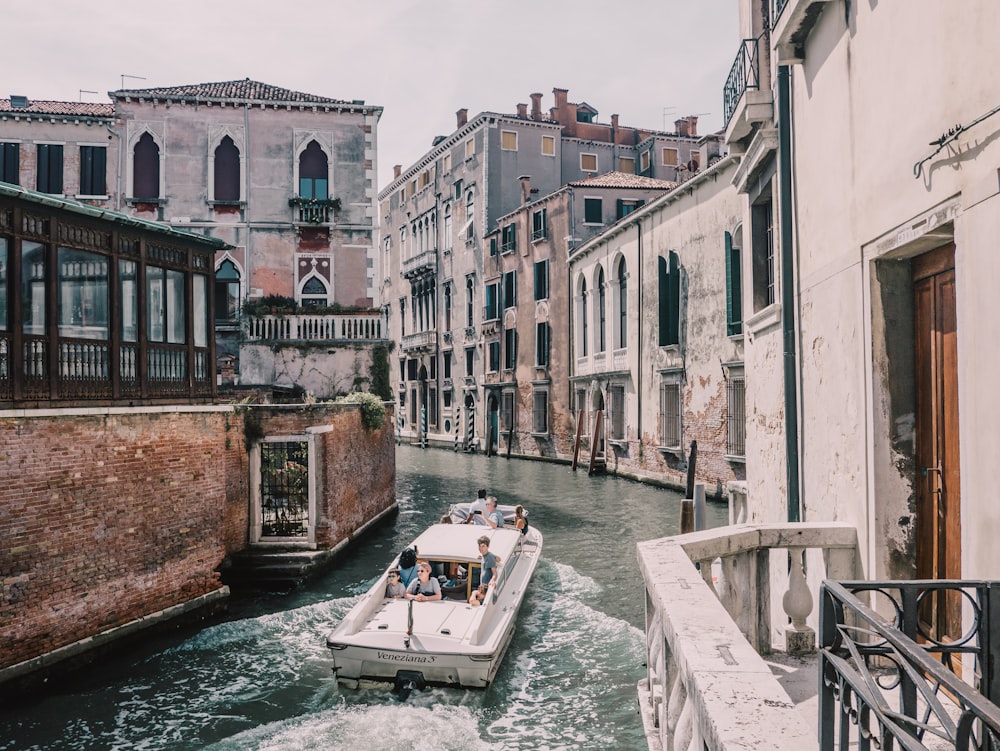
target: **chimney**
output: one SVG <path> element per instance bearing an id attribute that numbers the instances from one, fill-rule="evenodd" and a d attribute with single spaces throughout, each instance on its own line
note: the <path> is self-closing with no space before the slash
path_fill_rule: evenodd
<path id="1" fill-rule="evenodd" d="M 529 175 L 523 175 L 518 177 L 521 189 L 521 205 L 526 205 L 530 200 L 531 192 L 530 181 L 531 179 Z"/>
<path id="2" fill-rule="evenodd" d="M 457 123 L 457 128 L 464 127 L 467 123 L 468 108 L 463 108 L 456 111 Z"/>
<path id="3" fill-rule="evenodd" d="M 616 144 L 618 143 L 619 119 L 619 114 L 611 114 L 611 143 Z"/>
<path id="4" fill-rule="evenodd" d="M 393 179 L 397 179 L 400 178 L 402 165 L 397 164 L 393 166 Z"/>
<path id="5" fill-rule="evenodd" d="M 682 118 L 675 121 L 675 132 L 680 135 L 685 136 L 689 135 L 689 124 L 687 118 Z"/>
<path id="6" fill-rule="evenodd" d="M 541 93 L 532 93 L 530 96 L 532 102 L 531 109 L 531 119 L 536 121 L 541 119 L 541 111 L 540 106 L 542 95 Z"/>
<path id="7" fill-rule="evenodd" d="M 527 118 L 527 103 L 517 103 L 517 112 L 518 118 L 523 119 Z"/>
<path id="8" fill-rule="evenodd" d="M 554 106 L 561 109 L 565 109 L 568 98 L 568 89 L 553 88 L 554 102 Z"/>
<path id="9" fill-rule="evenodd" d="M 698 116 L 688 116 L 687 119 L 689 127 L 688 128 L 688 134 L 691 136 L 697 136 L 697 130 Z"/>

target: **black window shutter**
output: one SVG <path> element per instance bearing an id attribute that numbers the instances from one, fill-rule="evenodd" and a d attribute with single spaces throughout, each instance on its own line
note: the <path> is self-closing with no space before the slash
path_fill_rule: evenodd
<path id="1" fill-rule="evenodd" d="M 679 344 L 680 293 L 679 257 L 675 251 L 670 251 L 669 256 L 668 289 L 668 312 L 669 318 L 667 330 L 667 345 L 673 345 Z"/>
<path id="2" fill-rule="evenodd" d="M 667 261 L 663 256 L 658 257 L 658 321 L 659 325 L 658 338 L 658 346 L 666 346 L 668 342 L 669 314 L 669 279 Z"/>
<path id="3" fill-rule="evenodd" d="M 619 198 L 616 202 L 616 218 L 620 219 L 624 217 L 624 203 L 623 199 Z"/>
<path id="4" fill-rule="evenodd" d="M 729 232 L 725 232 L 726 288 L 727 318 L 727 336 L 742 334 L 741 275 L 740 258 L 738 254 L 738 249 L 734 249 L 732 243 L 732 237 Z"/>

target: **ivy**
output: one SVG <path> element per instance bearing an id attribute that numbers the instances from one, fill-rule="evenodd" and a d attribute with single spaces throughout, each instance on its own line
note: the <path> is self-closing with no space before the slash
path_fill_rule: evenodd
<path id="1" fill-rule="evenodd" d="M 367 430 L 377 430 L 383 427 L 386 413 L 384 404 L 382 399 L 370 392 L 356 391 L 338 399 L 339 403 L 358 404 L 361 410 L 362 425 Z"/>

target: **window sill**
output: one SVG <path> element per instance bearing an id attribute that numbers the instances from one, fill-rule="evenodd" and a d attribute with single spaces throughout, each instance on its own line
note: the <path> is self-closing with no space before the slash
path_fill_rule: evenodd
<path id="1" fill-rule="evenodd" d="M 744 322 L 746 331 L 754 335 L 760 334 L 773 327 L 776 327 L 781 321 L 781 305 L 778 303 L 772 303 L 755 314 Z"/>
<path id="2" fill-rule="evenodd" d="M 620 449 L 628 449 L 628 441 L 624 439 L 608 439 L 609 444 L 616 447 Z"/>
<path id="3" fill-rule="evenodd" d="M 678 447 L 664 446 L 657 446 L 656 448 L 660 453 L 665 454 L 669 454 L 678 457 L 684 457 L 684 451 L 683 447 L 677 446 Z"/>
<path id="4" fill-rule="evenodd" d="M 108 195 L 94 194 L 78 194 L 73 197 L 77 200 L 105 201 L 110 199 Z"/>
<path id="5" fill-rule="evenodd" d="M 245 201 L 239 200 L 208 200 L 207 202 L 209 206 L 232 207 L 245 207 Z"/>
<path id="6" fill-rule="evenodd" d="M 746 456 L 725 455 L 724 459 L 728 462 L 736 464 L 746 464 Z"/>
<path id="7" fill-rule="evenodd" d="M 539 432 L 532 431 L 529 435 L 533 438 L 540 439 L 549 439 L 549 431 Z"/>
<path id="8" fill-rule="evenodd" d="M 167 204 L 167 200 L 162 198 L 147 198 L 127 197 L 125 200 L 128 205 L 155 205 L 164 206 Z"/>

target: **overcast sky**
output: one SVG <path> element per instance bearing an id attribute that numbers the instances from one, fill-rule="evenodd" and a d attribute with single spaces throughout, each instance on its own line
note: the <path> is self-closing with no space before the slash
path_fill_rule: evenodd
<path id="1" fill-rule="evenodd" d="M 569 89 L 569 102 L 586 102 L 598 110 L 601 123 L 617 112 L 623 125 L 672 130 L 673 120 L 688 114 L 700 114 L 699 134 L 722 127 L 722 88 L 739 45 L 736 0 L 393 0 L 244 0 L 235 3 L 212 0 L 172 0 L 168 3 L 61 0 L 12 0 L 4 5 L 4 40 L 0 52 L 5 90 L 0 95 L 23 94 L 32 99 L 108 101 L 106 93 L 123 85 L 128 88 L 172 86 L 246 78 L 317 95 L 346 100 L 358 99 L 385 108 L 379 126 L 379 189 L 389 184 L 394 163 L 408 166 L 429 149 L 433 137 L 454 131 L 456 110 L 467 107 L 470 118 L 482 111 L 511 113 L 534 92 L 542 92 L 542 111 L 551 108 L 553 87 Z"/>

